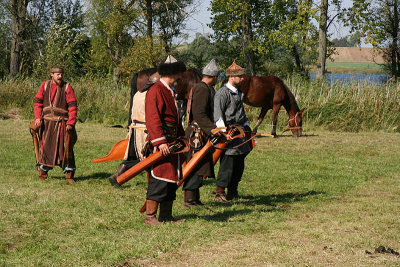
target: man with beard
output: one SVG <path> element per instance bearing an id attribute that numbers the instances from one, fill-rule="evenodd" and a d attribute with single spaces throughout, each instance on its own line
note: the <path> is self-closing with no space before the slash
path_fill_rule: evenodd
<path id="1" fill-rule="evenodd" d="M 216 128 L 213 118 L 214 97 L 215 91 L 213 87 L 217 80 L 218 75 L 221 70 L 217 65 L 214 58 L 202 71 L 202 78 L 201 82 L 197 83 L 192 90 L 192 94 L 190 106 L 190 114 L 188 120 L 190 124 L 186 131 L 186 135 L 192 148 L 188 154 L 187 161 L 189 161 L 195 152 L 196 152 L 202 148 L 211 136 L 211 130 Z M 200 200 L 200 192 L 199 188 L 203 185 L 203 177 L 215 177 L 212 155 L 212 151 L 210 151 L 198 164 L 189 177 L 187 177 L 183 185 L 184 195 L 184 207 L 191 207 L 204 204 Z"/>
<path id="2" fill-rule="evenodd" d="M 249 130 L 248 120 L 243 105 L 243 94 L 240 90 L 240 84 L 242 83 L 245 73 L 245 69 L 236 64 L 234 60 L 232 65 L 226 70 L 225 75 L 228 76 L 228 82 L 217 91 L 214 100 L 214 120 L 217 127 L 227 127 L 235 124 L 240 126 Z M 249 142 L 242 145 L 239 145 L 246 140 L 241 138 L 237 138 L 228 144 L 227 149 L 220 159 L 220 166 L 216 183 L 216 191 L 215 200 L 221 202 L 227 202 L 239 197 L 238 192 L 238 185 L 244 172 L 244 159 L 251 149 Z M 227 194 L 225 194 L 225 188 L 229 188 Z M 238 147 L 233 148 L 238 145 Z"/>
<path id="3" fill-rule="evenodd" d="M 158 66 L 158 72 L 161 76 L 160 80 L 151 87 L 146 94 L 145 103 L 145 110 L 146 126 L 148 133 L 147 139 L 151 144 L 153 148 L 153 152 L 160 151 L 166 157 L 152 166 L 149 172 L 149 182 L 147 190 L 145 224 L 151 225 L 155 225 L 161 222 L 180 222 L 185 220 L 175 220 L 172 215 L 172 210 L 173 202 L 176 198 L 177 182 L 182 173 L 181 165 L 183 160 L 179 154 L 171 154 L 169 148 L 168 144 L 174 141 L 179 137 L 183 137 L 185 133 L 179 118 L 175 96 L 174 83 L 179 79 L 181 74 L 186 70 L 186 66 L 182 61 L 178 61 L 170 55 L 165 62 Z M 156 217 L 158 206 L 160 204 L 160 209 L 158 221 Z"/>
<path id="4" fill-rule="evenodd" d="M 35 119 L 31 128 L 36 130 L 41 138 L 37 166 L 38 164 L 39 178 L 43 180 L 47 178 L 48 171 L 56 166 L 60 166 L 66 174 L 66 180 L 69 182 L 74 182 L 74 174 L 76 169 L 73 148 L 77 138 L 75 127 L 77 115 L 77 100 L 71 85 L 63 80 L 63 68 L 55 66 L 51 68 L 50 73 L 51 80 L 46 81 L 42 83 L 38 92 L 35 97 L 34 109 Z"/>

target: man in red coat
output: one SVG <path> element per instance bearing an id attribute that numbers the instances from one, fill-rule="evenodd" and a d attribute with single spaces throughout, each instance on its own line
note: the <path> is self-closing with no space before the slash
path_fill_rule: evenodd
<path id="1" fill-rule="evenodd" d="M 43 180 L 47 179 L 47 172 L 55 166 L 60 166 L 66 174 L 67 181 L 74 182 L 75 162 L 74 156 L 72 148 L 77 138 L 75 127 L 77 116 L 77 100 L 71 85 L 63 80 L 63 68 L 59 67 L 52 67 L 50 72 L 51 80 L 42 83 L 39 90 L 34 99 L 34 113 L 35 115 L 34 126 L 39 129 L 41 137 L 39 151 L 39 158 L 37 163 L 39 172 L 39 178 Z"/>
<path id="2" fill-rule="evenodd" d="M 155 151 L 161 151 L 165 158 L 151 167 L 146 199 L 146 211 L 145 224 L 155 225 L 161 222 L 178 222 L 172 216 L 172 210 L 173 202 L 176 198 L 177 181 L 181 176 L 182 172 L 181 165 L 184 161 L 179 154 L 171 154 L 169 150 L 168 144 L 174 141 L 179 137 L 184 137 L 185 133 L 179 118 L 173 85 L 180 77 L 181 73 L 187 69 L 182 61 L 178 61 L 170 55 L 167 60 L 158 67 L 158 72 L 161 76 L 160 81 L 153 85 L 147 92 L 145 103 L 145 108 L 146 126 L 148 133 L 148 141 L 150 141 Z M 160 204 L 160 211 L 158 221 L 156 217 L 158 206 Z"/>

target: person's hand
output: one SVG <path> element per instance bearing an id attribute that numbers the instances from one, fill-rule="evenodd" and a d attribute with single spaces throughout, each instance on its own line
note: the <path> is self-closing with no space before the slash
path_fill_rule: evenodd
<path id="1" fill-rule="evenodd" d="M 73 126 L 71 125 L 67 125 L 66 128 L 67 131 L 71 131 L 73 128 Z"/>
<path id="2" fill-rule="evenodd" d="M 170 152 L 169 148 L 167 144 L 160 144 L 158 147 L 158 148 L 162 153 L 163 156 L 167 156 L 171 153 Z"/>
<path id="3" fill-rule="evenodd" d="M 36 119 L 35 121 L 35 125 L 39 127 L 41 126 L 42 122 L 42 120 L 40 119 Z"/>

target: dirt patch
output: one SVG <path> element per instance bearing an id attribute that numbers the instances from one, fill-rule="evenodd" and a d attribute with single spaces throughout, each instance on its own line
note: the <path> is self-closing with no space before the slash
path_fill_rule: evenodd
<path id="1" fill-rule="evenodd" d="M 381 64 L 385 62 L 381 54 L 378 49 L 373 48 L 347 47 L 335 47 L 336 53 L 330 57 L 333 59 L 333 62 L 344 62 L 365 63 L 377 63 Z"/>
<path id="2" fill-rule="evenodd" d="M 21 109 L 17 108 L 11 108 L 13 109 L 4 110 L 0 112 L 0 118 L 3 119 L 20 120 L 22 119 L 22 113 Z"/>

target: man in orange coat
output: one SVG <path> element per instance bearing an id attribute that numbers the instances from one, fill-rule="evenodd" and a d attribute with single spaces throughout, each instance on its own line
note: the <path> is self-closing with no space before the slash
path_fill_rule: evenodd
<path id="1" fill-rule="evenodd" d="M 181 73 L 186 70 L 186 66 L 182 61 L 178 61 L 170 55 L 167 60 L 158 67 L 158 72 L 161 76 L 160 81 L 153 85 L 147 92 L 145 103 L 145 108 L 146 126 L 148 133 L 148 141 L 150 141 L 155 151 L 161 151 L 165 158 L 151 167 L 146 199 L 146 211 L 145 224 L 155 225 L 161 222 L 178 222 L 172 216 L 172 210 L 173 202 L 176 198 L 177 181 L 181 176 L 182 172 L 181 165 L 184 161 L 179 154 L 171 154 L 168 145 L 179 137 L 184 137 L 185 133 L 179 118 L 175 97 L 174 84 L 180 77 Z M 158 206 L 160 204 L 160 211 L 158 221 L 156 217 Z"/>
<path id="2" fill-rule="evenodd" d="M 74 182 L 75 160 L 72 148 L 77 138 L 75 127 L 77 116 L 77 100 L 71 85 L 63 80 L 63 68 L 59 67 L 52 67 L 50 71 L 51 80 L 42 83 L 38 92 L 35 97 L 34 110 L 35 117 L 34 124 L 39 129 L 41 138 L 40 142 L 38 166 L 39 174 L 39 178 L 43 180 L 47 179 L 47 172 L 56 165 L 62 167 L 68 182 Z M 70 138 L 66 138 L 67 134 Z"/>

